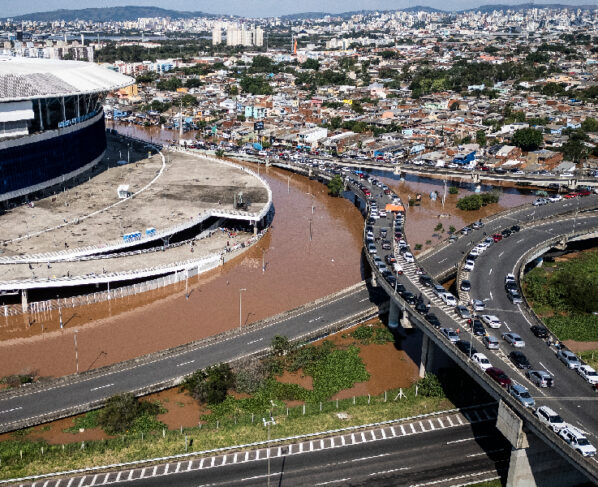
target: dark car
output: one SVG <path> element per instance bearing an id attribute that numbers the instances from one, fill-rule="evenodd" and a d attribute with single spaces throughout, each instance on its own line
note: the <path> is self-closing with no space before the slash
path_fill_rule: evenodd
<path id="1" fill-rule="evenodd" d="M 475 318 L 473 319 L 472 328 L 473 334 L 476 336 L 484 336 L 486 333 L 485 329 L 482 323 L 479 319 Z"/>
<path id="2" fill-rule="evenodd" d="M 383 240 L 382 243 L 382 249 L 387 250 L 391 250 L 391 242 L 387 240 Z"/>
<path id="3" fill-rule="evenodd" d="M 415 310 L 421 314 L 425 315 L 428 311 L 430 307 L 430 305 L 425 303 L 426 302 L 422 299 L 418 299 L 418 300 L 415 306 Z"/>
<path id="4" fill-rule="evenodd" d="M 467 292 L 471 290 L 471 284 L 469 280 L 462 280 L 460 286 L 460 290 L 463 291 Z"/>
<path id="5" fill-rule="evenodd" d="M 438 328 L 441 326 L 440 322 L 436 316 L 432 313 L 427 313 L 424 317 L 430 324 L 437 328 Z"/>
<path id="6" fill-rule="evenodd" d="M 519 369 L 530 369 L 531 365 L 529 361 L 523 352 L 519 351 L 513 351 L 509 354 L 509 358 Z"/>
<path id="7" fill-rule="evenodd" d="M 401 294 L 407 291 L 404 285 L 400 283 L 397 283 L 395 288 L 398 293 Z"/>
<path id="8" fill-rule="evenodd" d="M 530 328 L 531 331 L 536 337 L 541 338 L 547 338 L 548 336 L 548 330 L 544 327 L 540 325 L 535 325 Z"/>
<path id="9" fill-rule="evenodd" d="M 409 304 L 411 305 L 415 305 L 417 301 L 417 300 L 416 296 L 412 293 L 408 291 L 405 291 L 401 293 L 401 297 Z"/>
<path id="10" fill-rule="evenodd" d="M 495 367 L 491 367 L 487 369 L 486 368 L 486 372 L 489 376 L 503 387 L 506 387 L 512 383 L 508 376 L 500 369 Z"/>
<path id="11" fill-rule="evenodd" d="M 386 264 L 391 265 L 395 263 L 396 263 L 396 259 L 392 254 L 388 254 L 384 257 L 384 262 L 385 260 Z"/>
<path id="12" fill-rule="evenodd" d="M 427 275 L 424 274 L 419 277 L 419 281 L 423 286 L 428 287 L 432 287 L 433 283 L 433 281 L 431 277 Z"/>
<path id="13" fill-rule="evenodd" d="M 503 229 L 505 230 L 502 230 L 501 235 L 505 238 L 510 237 L 512 233 L 511 230 L 507 229 Z"/>
<path id="14" fill-rule="evenodd" d="M 394 288 L 394 285 L 395 287 L 397 281 L 395 276 L 391 274 L 389 274 L 384 276 L 386 281 Z"/>
<path id="15" fill-rule="evenodd" d="M 469 356 L 471 356 L 477 353 L 476 348 L 472 346 L 470 342 L 466 340 L 459 340 L 455 345 L 465 354 Z"/>
<path id="16" fill-rule="evenodd" d="M 509 229 L 513 232 L 519 232 L 520 230 L 520 226 L 518 225 L 514 225 Z"/>

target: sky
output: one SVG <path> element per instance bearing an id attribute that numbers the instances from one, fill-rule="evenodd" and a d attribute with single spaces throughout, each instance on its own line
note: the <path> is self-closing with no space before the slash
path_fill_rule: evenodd
<path id="1" fill-rule="evenodd" d="M 474 7 L 484 4 L 504 4 L 527 3 L 523 1 L 503 0 L 454 0 L 448 4 L 442 0 L 288 0 L 221 0 L 217 2 L 204 0 L 50 0 L 29 0 L 25 1 L 9 0 L 0 0 L 0 17 L 16 16 L 27 13 L 61 9 L 74 9 L 94 7 L 107 7 L 128 5 L 153 6 L 177 10 L 200 11 L 208 13 L 237 15 L 248 17 L 263 17 L 305 12 L 324 12 L 337 13 L 361 9 L 374 10 L 379 9 L 384 10 L 397 9 L 419 5 L 423 5 L 443 9 L 457 10 Z M 596 0 L 557 0 L 558 3 L 575 5 L 586 4 L 596 4 Z M 546 3 L 557 3 L 553 0 L 546 0 Z M 544 0 L 536 0 L 537 4 Z"/>

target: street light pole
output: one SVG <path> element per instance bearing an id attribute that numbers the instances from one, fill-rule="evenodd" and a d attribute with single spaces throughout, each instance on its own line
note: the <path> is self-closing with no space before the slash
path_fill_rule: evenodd
<path id="1" fill-rule="evenodd" d="M 79 368 L 78 351 L 78 347 L 77 336 L 78 330 L 75 330 L 74 333 L 74 348 L 75 352 L 76 368 L 76 372 L 79 373 Z"/>
<path id="2" fill-rule="evenodd" d="M 270 416 L 270 420 L 266 421 L 265 417 L 263 420 L 264 426 L 267 427 L 268 435 L 268 447 L 269 449 L 270 439 L 270 426 L 277 424 L 272 416 Z M 270 476 L 271 474 L 270 455 L 268 451 L 267 460 L 267 486 L 270 487 Z"/>
<path id="3" fill-rule="evenodd" d="M 57 295 L 57 300 L 59 316 L 59 321 L 60 327 L 62 330 L 63 326 L 63 323 L 61 309 L 59 301 L 59 297 Z"/>
<path id="4" fill-rule="evenodd" d="M 262 272 L 265 273 L 265 257 L 266 249 L 262 249 Z"/>
<path id="5" fill-rule="evenodd" d="M 239 291 L 239 330 L 243 329 L 242 328 L 242 292 L 246 291 L 248 289 L 244 288 L 241 288 Z"/>

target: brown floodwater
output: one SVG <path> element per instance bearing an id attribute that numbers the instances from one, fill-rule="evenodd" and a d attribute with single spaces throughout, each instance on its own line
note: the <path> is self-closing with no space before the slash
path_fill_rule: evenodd
<path id="1" fill-rule="evenodd" d="M 165 290 L 89 306 L 62 310 L 62 318 L 67 327 L 58 330 L 58 314 L 48 315 L 46 323 L 38 322 L 29 325 L 27 316 L 13 317 L 4 320 L 20 320 L 23 327 L 34 327 L 39 333 L 34 337 L 9 339 L 0 344 L 0 376 L 18 373 L 35 372 L 43 376 L 57 376 L 75 372 L 74 335 L 76 329 L 81 371 L 114 363 L 209 336 L 239 326 L 239 289 L 248 289 L 242 293 L 243 326 L 342 289 L 361 280 L 360 262 L 363 220 L 357 208 L 346 199 L 329 197 L 322 184 L 297 175 L 291 176 L 281 170 L 270 167 L 264 175 L 272 189 L 276 213 L 269 234 L 244 254 L 222 267 L 188 281 L 190 294 L 187 300 L 184 282 Z M 262 272 L 262 257 L 266 265 Z"/>
<path id="2" fill-rule="evenodd" d="M 242 294 L 243 325 L 274 315 L 344 288 L 361 280 L 361 259 L 363 219 L 352 203 L 345 199 L 328 197 L 322 184 L 271 167 L 263 173 L 272 189 L 276 213 L 270 231 L 257 245 L 224 266 L 189 280 L 187 291 L 185 282 L 143 294 L 61 311 L 65 328 L 60 331 L 58 312 L 49 313 L 33 323 L 28 316 L 0 317 L 0 328 L 20 329 L 15 338 L 0 332 L 0 375 L 34 372 L 42 376 L 59 376 L 75 372 L 74 335 L 76 331 L 81 372 L 203 338 L 239 326 L 239 289 L 247 289 Z M 455 199 L 471 192 L 463 187 L 458 196 L 448 195 L 444 210 L 440 201 L 432 202 L 427 195 L 434 189 L 441 191 L 441 182 L 408 177 L 407 181 L 400 181 L 386 173 L 378 173 L 406 202 L 408 194 L 423 193 L 421 206 L 407 209 L 406 232 L 411 244 L 431 245 L 447 234 L 434 235 L 434 227 L 441 222 L 446 232 L 451 224 L 458 228 L 479 218 L 528 201 L 534 197 L 509 190 L 502 194 L 499 204 L 489 206 L 478 212 L 461 212 L 455 208 Z M 119 126 L 118 130 L 131 135 L 167 139 L 172 138 L 172 132 L 153 128 L 145 131 L 135 125 L 125 130 Z M 450 213 L 450 217 L 438 217 Z"/>

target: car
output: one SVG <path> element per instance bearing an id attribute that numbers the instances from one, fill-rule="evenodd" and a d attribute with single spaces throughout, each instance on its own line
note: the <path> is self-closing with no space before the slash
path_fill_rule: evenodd
<path id="1" fill-rule="evenodd" d="M 388 274 L 384 276 L 385 280 L 389 283 L 390 286 L 394 288 L 397 283 L 397 280 L 395 276 L 391 274 Z"/>
<path id="2" fill-rule="evenodd" d="M 504 229 L 501 232 L 501 236 L 502 234 L 503 238 L 507 238 L 511 236 L 512 234 L 511 230 L 509 229 Z"/>
<path id="3" fill-rule="evenodd" d="M 400 293 L 402 298 L 409 304 L 411 305 L 415 305 L 417 301 L 417 300 L 416 296 L 412 293 L 408 291 L 403 291 L 405 292 Z"/>
<path id="4" fill-rule="evenodd" d="M 460 340 L 455 343 L 455 344 L 460 351 L 462 351 L 465 355 L 472 356 L 478 352 L 475 348 L 469 341 L 460 339 Z"/>
<path id="5" fill-rule="evenodd" d="M 548 330 L 544 327 L 540 325 L 533 325 L 530 329 L 530 330 L 536 337 L 541 338 L 547 338 L 548 336 Z"/>
<path id="6" fill-rule="evenodd" d="M 390 266 L 396 263 L 396 259 L 392 254 L 387 254 L 384 258 L 385 263 Z"/>
<path id="7" fill-rule="evenodd" d="M 509 332 L 505 332 L 507 333 L 503 333 L 502 338 L 508 343 L 513 346 L 518 348 L 522 348 L 525 347 L 525 343 L 523 339 L 517 333 Z"/>
<path id="8" fill-rule="evenodd" d="M 440 328 L 441 324 L 435 314 L 431 313 L 428 312 L 424 317 L 428 322 L 436 328 Z"/>
<path id="9" fill-rule="evenodd" d="M 424 299 L 423 298 L 419 298 L 416 303 L 415 308 L 415 310 L 421 314 L 425 315 L 428 311 L 430 307 L 430 305 L 426 303 Z"/>
<path id="10" fill-rule="evenodd" d="M 559 436 L 569 444 L 569 446 L 582 455 L 588 457 L 596 456 L 596 449 L 587 439 L 582 431 L 571 425 L 567 425 L 558 432 Z"/>
<path id="11" fill-rule="evenodd" d="M 557 357 L 569 368 L 573 369 L 577 369 L 581 364 L 579 358 L 572 352 L 566 349 L 562 349 L 557 352 Z"/>
<path id="12" fill-rule="evenodd" d="M 476 336 L 483 336 L 487 333 L 486 332 L 480 320 L 476 318 L 477 319 L 473 319 L 472 326 L 471 324 L 473 334 Z"/>
<path id="13" fill-rule="evenodd" d="M 461 229 L 460 232 L 462 235 L 466 235 L 470 233 L 472 231 L 471 228 L 470 228 L 466 226 Z"/>
<path id="14" fill-rule="evenodd" d="M 512 282 L 512 283 L 516 283 L 516 278 L 514 274 L 510 273 L 507 273 L 504 280 L 505 282 L 505 284 Z"/>
<path id="15" fill-rule="evenodd" d="M 528 379 L 538 387 L 552 387 L 554 384 L 554 378 L 547 372 L 543 370 L 532 370 L 528 369 L 525 374 Z"/>
<path id="16" fill-rule="evenodd" d="M 562 200 L 563 198 L 561 195 L 557 194 L 547 197 L 550 202 L 557 202 Z"/>
<path id="17" fill-rule="evenodd" d="M 377 266 L 378 268 L 378 270 L 382 273 L 384 273 L 388 271 L 388 267 L 383 263 L 381 263 Z"/>
<path id="18" fill-rule="evenodd" d="M 574 192 L 572 192 L 563 196 L 563 198 L 567 199 L 571 199 L 575 198 L 579 196 L 578 193 Z"/>
<path id="19" fill-rule="evenodd" d="M 529 361 L 524 353 L 520 351 L 511 351 L 508 356 L 511 361 L 515 364 L 517 368 L 522 369 L 530 369 L 531 365 Z"/>
<path id="20" fill-rule="evenodd" d="M 368 252 L 371 254 L 375 254 L 377 253 L 377 249 L 375 244 L 371 243 L 369 244 L 368 245 Z"/>
<path id="21" fill-rule="evenodd" d="M 508 392 L 525 407 L 533 408 L 535 405 L 535 401 L 529 392 L 527 388 L 519 384 L 511 384 L 508 388 Z"/>
<path id="22" fill-rule="evenodd" d="M 496 329 L 500 328 L 502 324 L 498 317 L 494 315 L 486 315 L 486 314 L 481 316 L 482 321 L 489 327 L 495 329 Z"/>
<path id="23" fill-rule="evenodd" d="M 485 335 L 482 339 L 482 343 L 484 344 L 486 348 L 490 350 L 499 349 L 499 341 L 494 336 L 490 335 Z"/>
<path id="24" fill-rule="evenodd" d="M 403 269 L 401 265 L 397 262 L 396 261 L 393 265 L 393 271 L 398 275 L 402 275 L 403 273 Z"/>
<path id="25" fill-rule="evenodd" d="M 519 232 L 521 228 L 519 225 L 516 224 L 512 226 L 511 225 L 510 230 L 514 233 Z"/>
<path id="26" fill-rule="evenodd" d="M 455 307 L 455 311 L 461 318 L 466 319 L 470 319 L 471 315 L 469 311 L 466 306 L 462 305 L 458 305 Z"/>
<path id="27" fill-rule="evenodd" d="M 455 343 L 459 341 L 459 335 L 455 332 L 453 328 L 441 328 L 440 331 L 447 338 L 453 343 Z"/>
<path id="28" fill-rule="evenodd" d="M 506 294 L 509 300 L 510 300 L 512 304 L 519 304 L 523 303 L 523 301 L 522 297 L 518 291 L 514 290 Z"/>
<path id="29" fill-rule="evenodd" d="M 479 229 L 483 227 L 484 226 L 484 222 L 483 224 L 482 220 L 478 220 L 472 224 L 472 227 L 475 229 Z"/>
<path id="30" fill-rule="evenodd" d="M 390 241 L 388 240 L 383 240 L 381 244 L 382 249 L 387 250 L 391 250 L 392 246 Z"/>
<path id="31" fill-rule="evenodd" d="M 484 251 L 482 251 L 476 247 L 474 247 L 474 248 L 470 250 L 469 255 L 471 256 L 478 257 Z"/>
<path id="32" fill-rule="evenodd" d="M 475 261 L 471 259 L 467 259 L 463 267 L 463 270 L 470 272 L 473 271 L 475 265 Z"/>
<path id="33" fill-rule="evenodd" d="M 534 200 L 532 204 L 534 206 L 542 206 L 547 204 L 548 202 L 549 201 L 545 198 L 538 198 Z"/>
<path id="34" fill-rule="evenodd" d="M 485 308 L 485 304 L 483 301 L 476 299 L 472 299 L 471 301 L 471 305 L 474 311 L 479 312 L 479 311 L 483 311 Z"/>
<path id="35" fill-rule="evenodd" d="M 576 370 L 579 375 L 586 380 L 589 384 L 593 385 L 598 384 L 598 374 L 595 369 L 588 365 L 580 365 Z"/>
<path id="36" fill-rule="evenodd" d="M 470 291 L 471 289 L 471 284 L 469 280 L 462 280 L 460 286 L 460 290 L 466 292 Z"/>
<path id="37" fill-rule="evenodd" d="M 502 387 L 508 387 L 512 382 L 510 378 L 500 369 L 496 367 L 490 367 L 485 370 L 486 373 Z"/>
<path id="38" fill-rule="evenodd" d="M 476 353 L 471 356 L 472 361 L 477 365 L 484 371 L 492 366 L 485 354 L 481 353 Z"/>
<path id="39" fill-rule="evenodd" d="M 556 433 L 557 433 L 567 425 L 559 415 L 553 410 L 547 406 L 541 406 L 537 408 L 534 414 L 538 417 L 539 420 Z"/>
<path id="40" fill-rule="evenodd" d="M 503 236 L 501 234 L 497 233 L 492 235 L 493 240 L 495 243 L 500 242 L 503 238 Z"/>
<path id="41" fill-rule="evenodd" d="M 409 252 L 405 252 L 403 255 L 404 260 L 409 263 L 414 263 L 415 261 L 413 255 Z"/>
<path id="42" fill-rule="evenodd" d="M 432 278 L 428 275 L 424 275 L 426 274 L 419 276 L 419 282 L 425 287 L 432 287 L 433 283 L 433 282 Z"/>
<path id="43" fill-rule="evenodd" d="M 455 306 L 457 305 L 457 301 L 455 297 L 450 293 L 448 292 L 444 292 L 444 293 L 440 295 L 440 297 L 445 304 L 449 306 Z"/>

